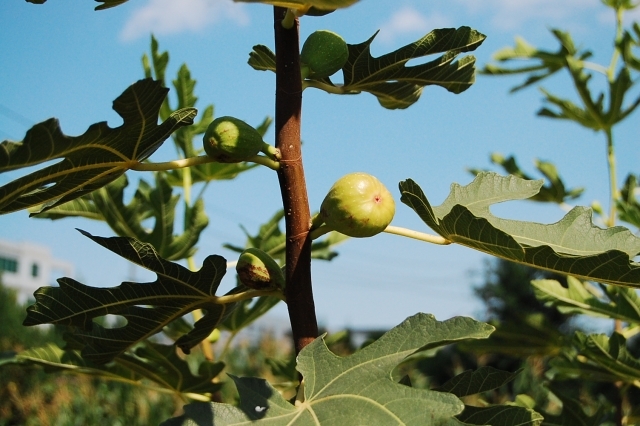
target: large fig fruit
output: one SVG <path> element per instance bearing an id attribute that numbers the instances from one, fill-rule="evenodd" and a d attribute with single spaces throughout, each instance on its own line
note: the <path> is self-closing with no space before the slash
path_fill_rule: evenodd
<path id="1" fill-rule="evenodd" d="M 204 148 L 206 153 L 212 158 L 219 162 L 228 163 L 234 163 L 246 161 L 260 152 L 264 144 L 262 137 L 258 131 L 243 121 L 233 117 L 225 116 L 213 120 L 208 127 L 203 137 Z"/>
<path id="2" fill-rule="evenodd" d="M 333 32 L 325 30 L 319 30 L 311 34 L 304 43 L 301 51 L 300 58 L 303 75 L 315 78 L 323 78 L 328 77 L 341 69 L 347 61 L 349 54 L 347 44 L 341 36 Z"/>
<path id="3" fill-rule="evenodd" d="M 346 175 L 339 179 L 331 188 L 322 203 L 320 211 L 320 217 L 329 227 L 343 234 L 353 237 L 370 237 L 383 231 L 391 222 L 395 213 L 395 203 L 391 194 L 383 184 L 375 177 L 366 173 L 359 172 Z"/>
<path id="4" fill-rule="evenodd" d="M 258 248 L 249 248 L 242 252 L 236 265 L 236 271 L 241 282 L 246 286 L 253 289 L 260 290 L 284 288 L 285 283 L 285 279 L 281 269 L 277 262 L 266 253 Z"/>

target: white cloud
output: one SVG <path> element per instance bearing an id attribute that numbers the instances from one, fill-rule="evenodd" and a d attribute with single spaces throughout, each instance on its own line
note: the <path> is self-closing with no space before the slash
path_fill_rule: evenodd
<path id="1" fill-rule="evenodd" d="M 388 21 L 380 27 L 379 39 L 386 43 L 390 43 L 398 37 L 406 34 L 419 33 L 423 34 L 435 28 L 441 28 L 450 26 L 449 20 L 441 14 L 436 12 L 431 14 L 427 17 L 411 7 L 404 7 L 392 15 L 389 21 Z"/>
<path id="2" fill-rule="evenodd" d="M 122 40 L 131 40 L 147 35 L 152 32 L 157 35 L 168 34 L 174 34 L 187 31 L 194 32 L 200 31 L 213 24 L 225 19 L 232 21 L 239 25 L 248 25 L 249 18 L 244 5 L 228 0 L 149 0 L 147 4 L 139 9 L 135 10 L 125 25 L 120 35 Z"/>
<path id="3" fill-rule="evenodd" d="M 601 6 L 599 0 L 458 0 L 458 3 L 464 4 L 471 13 L 490 15 L 493 26 L 498 29 L 510 31 L 519 28 L 524 22 L 535 20 L 542 20 L 549 24 L 553 24 L 569 18 L 576 14 Z"/>

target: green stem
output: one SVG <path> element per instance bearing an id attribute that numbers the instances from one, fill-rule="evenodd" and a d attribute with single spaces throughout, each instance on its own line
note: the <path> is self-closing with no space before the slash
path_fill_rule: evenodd
<path id="1" fill-rule="evenodd" d="M 263 148 L 262 146 L 261 152 L 262 152 L 270 158 L 275 161 L 279 161 L 281 158 L 280 150 L 264 141 L 263 144 Z"/>
<path id="2" fill-rule="evenodd" d="M 282 21 L 281 22 L 282 27 L 286 29 L 292 29 L 294 25 L 296 17 L 296 14 L 294 10 L 290 9 L 288 9 Z"/>
<path id="3" fill-rule="evenodd" d="M 254 156 L 247 159 L 247 162 L 251 162 L 263 165 L 273 170 L 278 171 L 280 168 L 280 163 L 277 161 L 275 161 L 268 157 L 259 155 Z"/>
<path id="4" fill-rule="evenodd" d="M 137 171 L 163 171 L 172 170 L 204 164 L 214 162 L 216 161 L 206 155 L 194 157 L 166 162 L 156 163 L 136 163 L 130 166 L 129 169 Z"/>
<path id="5" fill-rule="evenodd" d="M 276 297 L 286 302 L 281 290 L 250 290 L 239 293 L 223 296 L 213 297 L 211 302 L 218 304 L 222 304 L 237 303 L 246 300 L 258 297 L 265 296 L 271 296 Z"/>
<path id="6" fill-rule="evenodd" d="M 302 84 L 303 90 L 309 87 L 313 87 L 324 91 L 329 93 L 336 94 L 355 94 L 360 92 L 345 91 L 344 87 L 331 85 L 314 80 L 305 80 Z"/>
<path id="7" fill-rule="evenodd" d="M 389 233 L 414 239 L 439 245 L 448 245 L 453 242 L 440 236 L 436 235 L 428 234 L 420 232 L 405 228 L 393 226 L 388 226 L 383 232 Z"/>
<path id="8" fill-rule="evenodd" d="M 429 243 L 440 245 L 447 245 L 452 244 L 452 241 L 446 239 L 440 236 L 424 233 L 401 227 L 393 226 L 389 225 L 383 232 L 406 237 Z M 314 229 L 310 233 L 310 237 L 314 240 L 325 234 L 335 230 L 326 224 Z"/>
<path id="9" fill-rule="evenodd" d="M 607 74 L 609 82 L 613 82 L 615 78 L 615 71 L 620 54 L 619 49 L 615 48 L 613 52 Z M 622 36 L 623 32 L 623 9 L 621 8 L 615 10 L 616 16 L 616 42 L 620 40 Z"/>
<path id="10" fill-rule="evenodd" d="M 142 163 L 136 162 L 128 166 L 129 170 L 142 171 L 165 171 L 172 170 L 204 164 L 214 162 L 216 161 L 207 155 L 195 157 L 166 162 L 156 163 Z M 259 155 L 256 155 L 247 159 L 247 162 L 252 162 L 263 165 L 277 171 L 280 167 L 279 161 L 275 161 L 268 157 Z"/>
<path id="11" fill-rule="evenodd" d="M 607 157 L 610 188 L 610 206 L 609 215 L 607 222 L 608 227 L 612 227 L 615 226 L 616 220 L 616 202 L 619 197 L 619 193 L 617 185 L 616 168 L 616 161 L 613 137 L 611 128 L 606 130 L 607 146 Z"/>
<path id="12" fill-rule="evenodd" d="M 312 241 L 332 231 L 334 229 L 327 225 L 322 225 L 310 231 L 309 235 Z"/>

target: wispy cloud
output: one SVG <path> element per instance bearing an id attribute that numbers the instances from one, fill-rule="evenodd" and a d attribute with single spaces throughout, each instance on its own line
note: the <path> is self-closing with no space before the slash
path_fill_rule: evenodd
<path id="1" fill-rule="evenodd" d="M 599 0 L 487 0 L 481 1 L 475 0 L 457 0 L 458 3 L 464 5 L 472 14 L 490 15 L 493 26 L 501 30 L 513 30 L 520 27 L 526 22 L 543 20 L 546 24 L 554 24 L 575 15 L 601 6 Z"/>
<path id="2" fill-rule="evenodd" d="M 418 33 L 421 35 L 435 28 L 441 28 L 450 26 L 449 20 L 443 15 L 437 12 L 430 14 L 428 17 L 411 7 L 403 7 L 393 14 L 389 20 L 380 27 L 379 40 L 386 43 L 390 43 L 400 36 Z"/>
<path id="3" fill-rule="evenodd" d="M 166 34 L 174 34 L 182 32 L 195 32 L 203 30 L 208 26 L 224 20 L 230 20 L 239 25 L 247 25 L 250 21 L 244 5 L 227 0 L 149 0 L 146 5 L 134 11 L 124 27 L 120 35 L 122 40 L 131 40 L 147 35 L 152 32 L 159 35 Z"/>

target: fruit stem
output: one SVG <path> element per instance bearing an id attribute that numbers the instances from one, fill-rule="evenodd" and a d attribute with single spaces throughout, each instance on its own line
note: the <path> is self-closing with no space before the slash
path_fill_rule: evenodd
<path id="1" fill-rule="evenodd" d="M 304 80 L 303 85 L 303 90 L 309 87 L 313 87 L 324 91 L 328 93 L 335 94 L 356 94 L 361 92 L 355 91 L 348 91 L 343 88 L 343 86 L 336 86 L 328 84 L 315 80 Z"/>
<path id="2" fill-rule="evenodd" d="M 281 158 L 280 150 L 271 145 L 266 142 L 263 142 L 263 145 L 261 149 L 261 152 L 268 156 L 270 158 L 278 162 Z"/>
<path id="3" fill-rule="evenodd" d="M 164 171 L 177 169 L 209 163 L 216 161 L 206 155 L 193 157 L 173 161 L 156 163 L 148 163 L 134 162 L 130 165 L 127 165 L 129 169 L 137 171 Z"/>
<path id="4" fill-rule="evenodd" d="M 280 163 L 277 161 L 275 161 L 268 157 L 266 156 L 256 155 L 251 157 L 246 160 L 247 162 L 251 162 L 263 165 L 271 169 L 276 171 L 280 169 Z"/>
<path id="5" fill-rule="evenodd" d="M 327 225 L 322 225 L 312 230 L 309 234 L 311 239 L 314 240 L 332 231 L 334 229 Z"/>
<path id="6" fill-rule="evenodd" d="M 235 303 L 254 298 L 264 296 L 271 296 L 276 297 L 286 302 L 286 300 L 281 290 L 254 290 L 252 289 L 239 293 L 222 296 L 214 297 L 212 301 L 217 304 L 224 304 Z"/>
<path id="7" fill-rule="evenodd" d="M 312 217 L 311 222 L 311 226 L 310 230 L 312 231 L 320 227 L 324 224 L 324 220 L 320 214 L 319 212 Z"/>
<path id="8" fill-rule="evenodd" d="M 416 231 L 410 229 L 389 225 L 383 232 L 402 236 L 415 239 L 422 241 L 431 243 L 439 245 L 448 245 L 453 242 L 440 236 L 436 235 L 428 234 Z"/>
<path id="9" fill-rule="evenodd" d="M 296 15 L 295 11 L 291 9 L 288 9 L 285 16 L 282 20 L 281 24 L 283 28 L 288 29 L 292 29 L 295 23 Z"/>

